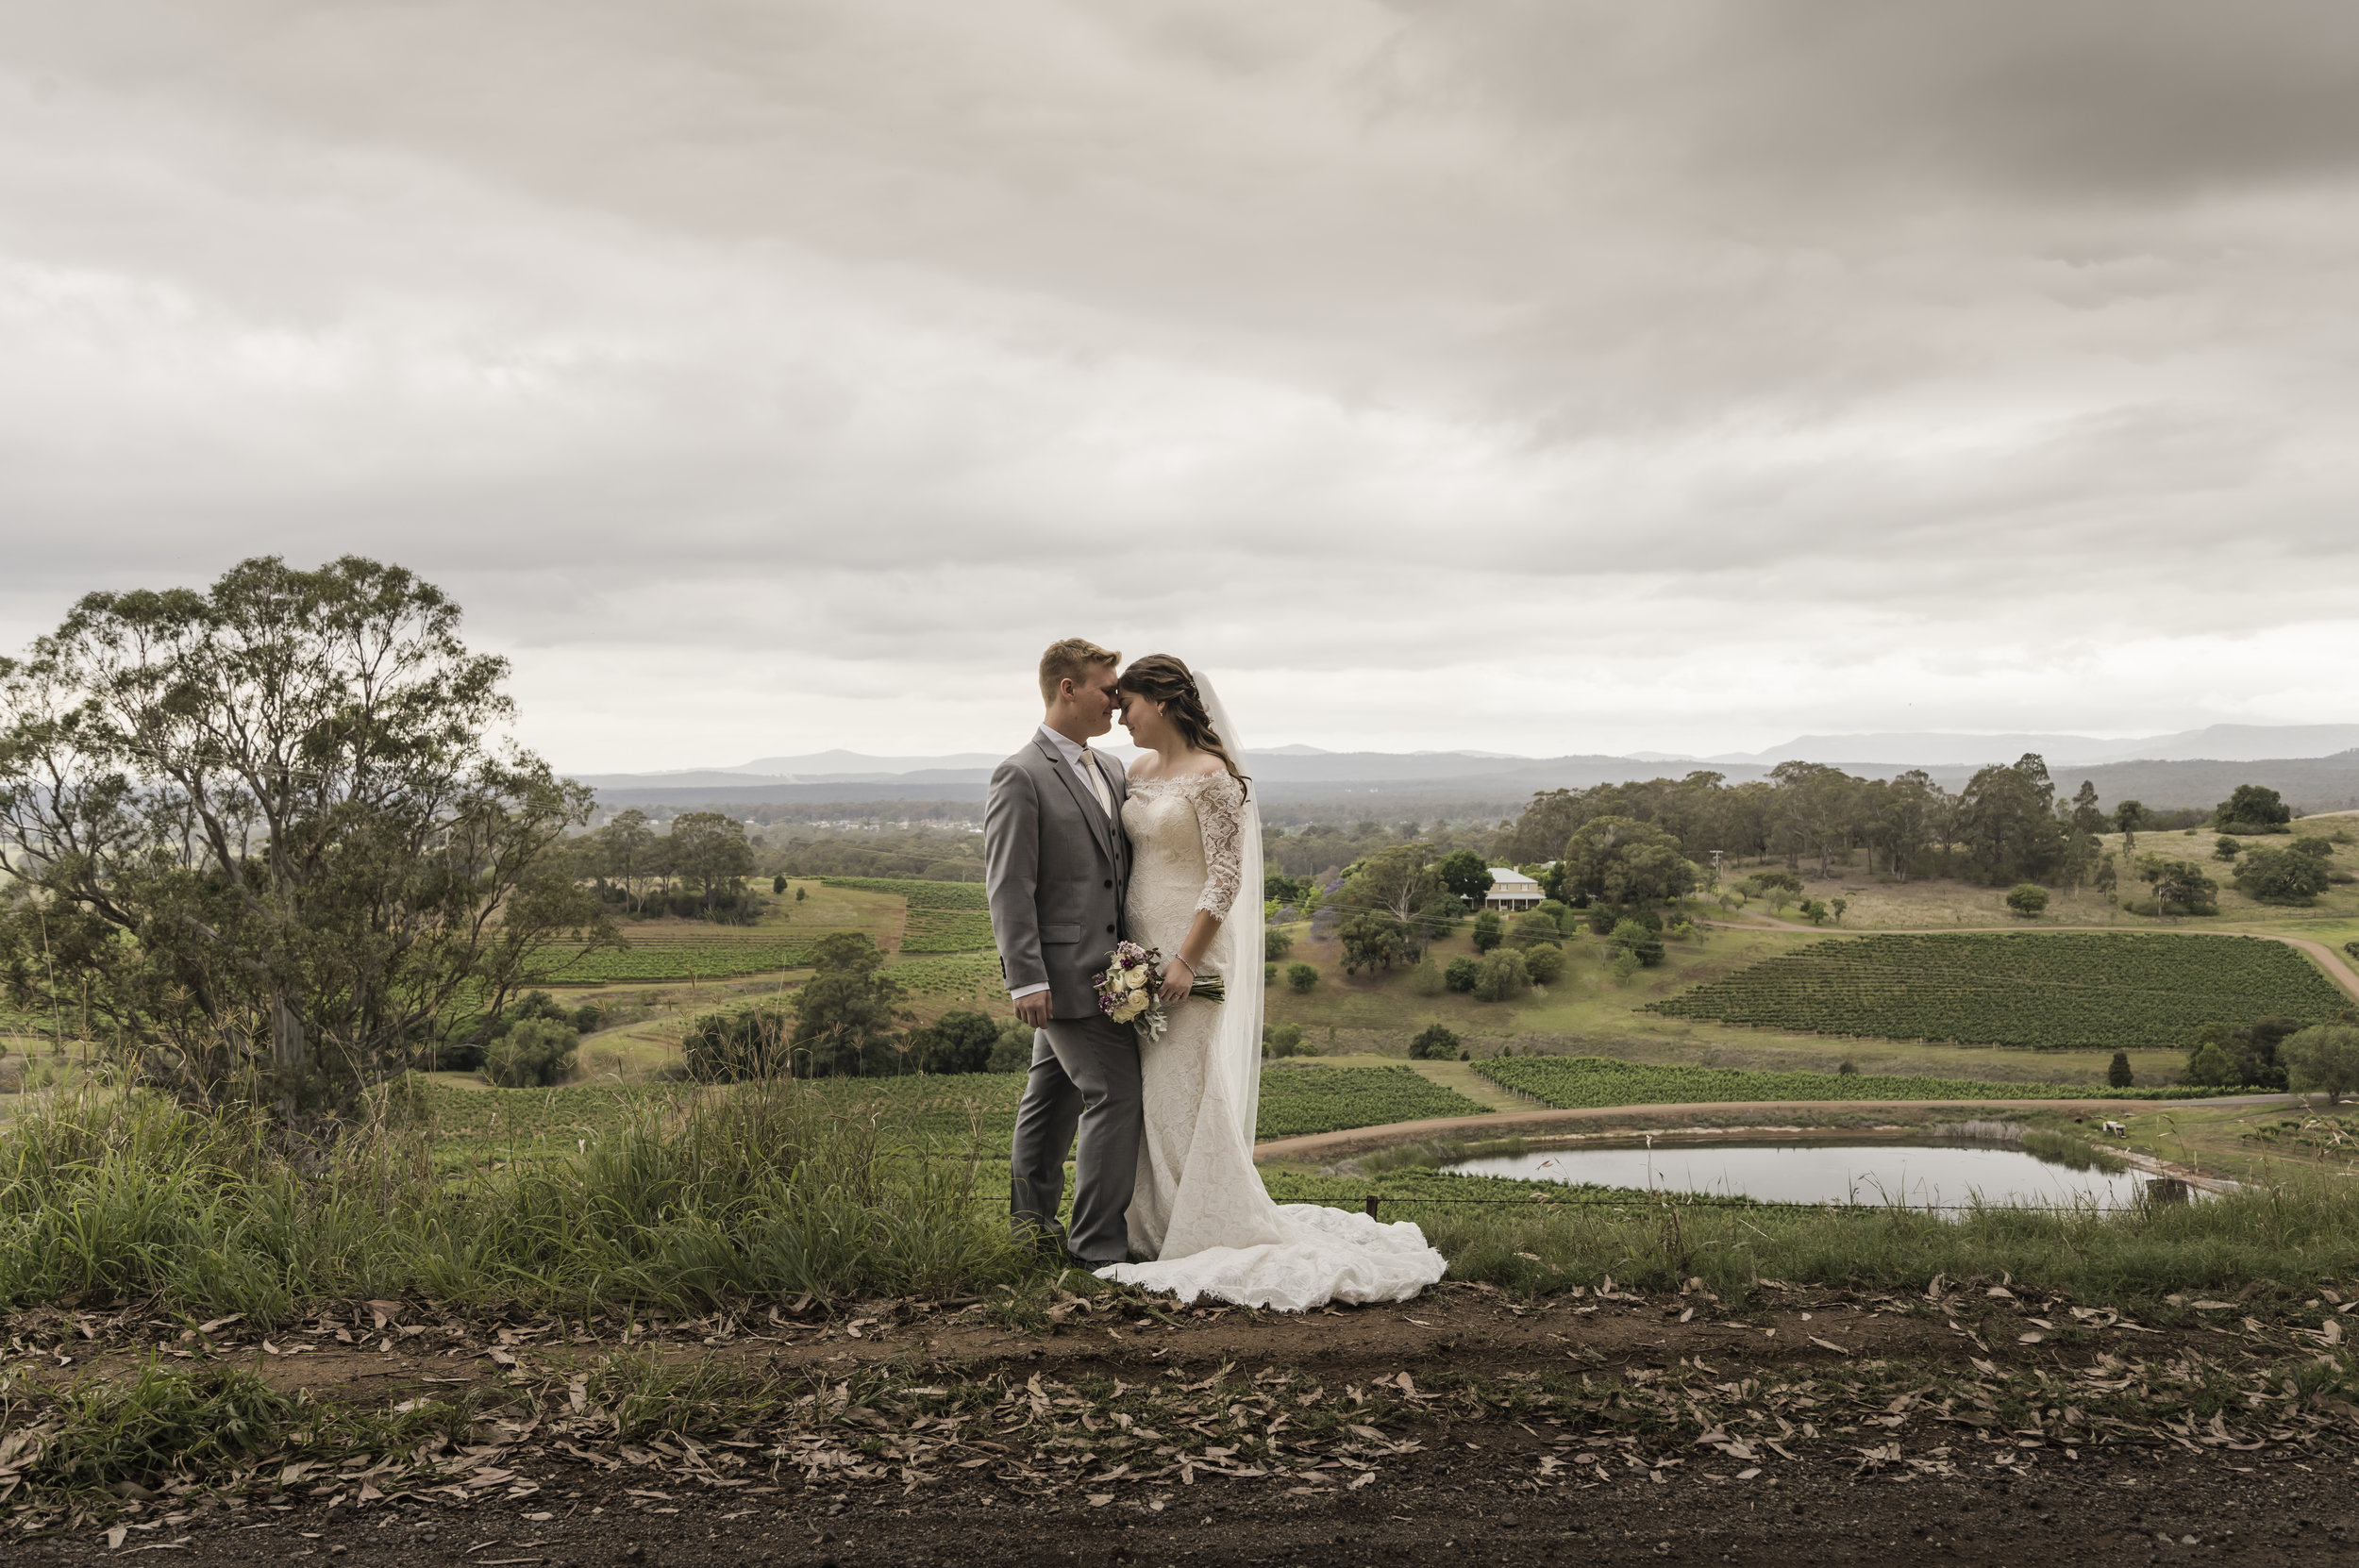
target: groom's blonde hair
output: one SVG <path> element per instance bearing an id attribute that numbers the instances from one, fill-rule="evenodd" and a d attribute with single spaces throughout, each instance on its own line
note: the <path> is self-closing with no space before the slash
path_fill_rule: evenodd
<path id="1" fill-rule="evenodd" d="M 1054 703 L 1062 681 L 1071 677 L 1078 684 L 1084 680 L 1092 665 L 1119 665 L 1120 655 L 1080 638 L 1068 638 L 1051 644 L 1043 655 L 1039 668 L 1039 678 L 1044 703 Z"/>

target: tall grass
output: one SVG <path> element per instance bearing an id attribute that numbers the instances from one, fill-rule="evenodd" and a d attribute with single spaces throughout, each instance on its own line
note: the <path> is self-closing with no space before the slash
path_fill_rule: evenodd
<path id="1" fill-rule="evenodd" d="M 977 1200 L 978 1154 L 898 1137 L 871 1107 L 804 1095 L 794 1083 L 760 1083 L 641 1110 L 617 1129 L 554 1161 L 456 1182 L 435 1176 L 423 1137 L 383 1125 L 355 1132 L 322 1167 L 301 1170 L 277 1156 L 257 1118 L 200 1115 L 142 1096 L 72 1100 L 19 1116 L 0 1138 L 0 1307 L 143 1301 L 207 1317 L 239 1310 L 264 1324 L 288 1319 L 312 1301 L 415 1294 L 449 1302 L 510 1302 L 575 1313 L 657 1309 L 678 1311 L 805 1293 L 823 1300 L 879 1295 L 967 1293 L 1021 1277 L 1038 1267 Z"/>
<path id="2" fill-rule="evenodd" d="M 2359 1280 L 2359 1193 L 2313 1177 L 2274 1189 L 2250 1188 L 2188 1204 L 2052 1212 L 1989 1205 L 1949 1217 L 1908 1209 L 1742 1209 L 1659 1202 L 1552 1209 L 1482 1209 L 1387 1201 L 1383 1217 L 1415 1219 L 1451 1263 L 1451 1276 L 1539 1293 L 1610 1276 L 1624 1287 L 1665 1291 L 1698 1276 L 1726 1300 L 1747 1301 L 1764 1279 L 1920 1293 L 1935 1279 L 2000 1281 L 2066 1295 L 2076 1302 L 2135 1310 L 2154 1322 L 2185 1321 L 2187 1313 L 2161 1298 L 2184 1292 L 2241 1297 L 2265 1315 L 2316 1294 L 2316 1285 Z"/>

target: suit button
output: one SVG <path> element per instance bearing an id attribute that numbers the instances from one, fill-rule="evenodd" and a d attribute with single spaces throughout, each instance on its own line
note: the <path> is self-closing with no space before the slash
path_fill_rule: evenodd
<path id="1" fill-rule="evenodd" d="M 1110 924 L 1106 926 L 1105 929 L 1108 934 L 1113 934 L 1116 928 L 1113 925 Z"/>
<path id="2" fill-rule="evenodd" d="M 1104 887 L 1111 890 L 1114 885 L 1112 879 L 1111 878 L 1104 880 Z"/>

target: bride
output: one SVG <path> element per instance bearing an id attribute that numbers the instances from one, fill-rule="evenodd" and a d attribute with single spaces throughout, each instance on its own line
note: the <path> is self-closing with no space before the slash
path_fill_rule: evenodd
<path id="1" fill-rule="evenodd" d="M 1195 1300 L 1199 1294 L 1247 1306 L 1301 1311 L 1330 1302 L 1404 1301 L 1441 1278 L 1447 1265 L 1413 1223 L 1383 1224 L 1349 1210 L 1272 1201 L 1251 1156 L 1258 1110 L 1263 992 L 1261 830 L 1248 781 L 1235 761 L 1236 737 L 1213 694 L 1176 657 L 1153 654 L 1129 665 L 1117 681 L 1122 723 L 1143 753 L 1131 766 L 1122 817 L 1134 852 L 1126 909 L 1129 937 L 1163 954 L 1168 1026 L 1159 1040 L 1140 1040 L 1146 1125 L 1128 1226 L 1131 1255 L 1155 1260 L 1102 1267 L 1098 1276 Z M 1227 994 L 1221 1002 L 1189 997 L 1191 981 L 1206 972 L 1221 975 Z"/>

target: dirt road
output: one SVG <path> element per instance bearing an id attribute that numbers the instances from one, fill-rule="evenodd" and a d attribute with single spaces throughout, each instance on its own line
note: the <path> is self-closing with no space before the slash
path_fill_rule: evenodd
<path id="1" fill-rule="evenodd" d="M 281 1472 L 274 1460 L 239 1497 L 149 1498 L 121 1516 L 8 1539 L 9 1564 L 83 1563 L 156 1549 L 166 1562 L 243 1568 L 258 1559 L 351 1565 L 795 1564 L 1316 1564 L 1627 1562 L 1882 1564 L 1925 1554 L 1958 1563 L 2135 1563 L 2223 1557 L 2256 1564 L 2347 1561 L 2359 1413 L 2323 1402 L 2261 1410 L 2287 1357 L 2301 1358 L 2299 1324 L 2143 1327 L 1966 1285 L 1943 1297 L 1901 1298 L 1799 1289 L 1735 1318 L 1701 1295 L 1586 1292 L 1519 1304 L 1476 1285 L 1446 1286 L 1410 1303 L 1281 1317 L 1228 1309 L 1174 1313 L 1104 1301 L 1029 1333 L 909 1303 L 859 1320 L 743 1328 L 718 1319 L 659 1329 L 638 1355 L 779 1379 L 770 1423 L 820 1400 L 819 1439 L 764 1427 L 626 1437 L 566 1398 L 574 1330 L 446 1324 L 381 1348 L 339 1343 L 318 1326 L 212 1347 L 321 1404 L 468 1397 L 489 1400 L 474 1446 L 445 1449 L 438 1470 L 354 1478 L 369 1460 Z M 2114 1419 L 2124 1384 L 2143 1376 L 2165 1398 L 2198 1363 L 2265 1396 L 2203 1428 L 2158 1404 L 2150 1421 Z M 28 1346 L 64 1335 L 27 1368 L 80 1351 L 79 1375 L 134 1365 L 138 1327 L 50 1315 L 8 1326 Z M 1379 1424 L 1305 1428 L 1319 1410 L 1345 1403 Z M 2019 1332 L 2028 1319 L 2077 1325 L 2060 1340 Z M 915 1395 L 963 1417 L 913 1416 Z"/>

